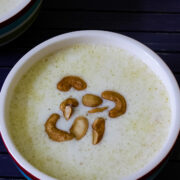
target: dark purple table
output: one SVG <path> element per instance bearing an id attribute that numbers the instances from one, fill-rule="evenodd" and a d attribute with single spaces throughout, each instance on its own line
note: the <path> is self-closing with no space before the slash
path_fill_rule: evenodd
<path id="1" fill-rule="evenodd" d="M 93 29 L 114 31 L 131 37 L 145 44 L 159 54 L 174 73 L 179 84 L 180 84 L 180 0 L 122 0 L 95 0 L 75 0 L 77 1 L 57 0 L 49 1 L 45 0 L 38 18 L 29 30 L 19 38 L 13 42 L 3 47 L 0 47 L 0 87 L 1 87 L 8 73 L 16 62 L 28 51 L 34 46 L 51 37 L 67 32 L 78 30 Z M 180 139 L 179 137 L 169 161 L 155 180 L 180 180 Z M 8 154 L 0 138 L 0 180 L 9 179 L 24 179 L 15 166 L 11 158 Z"/>

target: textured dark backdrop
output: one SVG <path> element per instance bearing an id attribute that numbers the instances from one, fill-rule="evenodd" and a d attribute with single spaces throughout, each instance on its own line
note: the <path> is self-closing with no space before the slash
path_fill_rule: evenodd
<path id="1" fill-rule="evenodd" d="M 167 64 L 173 72 L 179 84 L 180 84 L 180 0 L 108 0 L 76 0 L 72 1 L 64 0 L 46 0 L 43 4 L 39 16 L 30 29 L 15 41 L 3 47 L 0 47 L 0 87 L 1 87 L 8 73 L 16 62 L 28 51 L 33 47 L 45 40 L 56 35 L 76 30 L 85 30 L 93 29 L 114 31 L 131 37 L 145 44 L 159 54 L 159 55 Z M 169 161 L 165 167 L 157 177 L 156 180 L 173 180 L 180 179 L 180 139 L 179 137 Z M 9 179 L 24 179 L 15 166 L 3 144 L 0 138 L 0 180 Z"/>

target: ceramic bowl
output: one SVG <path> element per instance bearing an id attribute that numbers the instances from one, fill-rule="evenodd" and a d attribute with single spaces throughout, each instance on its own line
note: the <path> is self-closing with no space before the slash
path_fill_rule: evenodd
<path id="1" fill-rule="evenodd" d="M 0 46 L 4 45 L 13 40 L 23 33 L 24 31 L 28 29 L 35 19 L 37 17 L 38 11 L 41 5 L 42 1 L 43 0 L 25 0 L 20 3 L 20 4 L 10 11 L 6 13 L 2 16 L 0 16 Z"/>
<path id="2" fill-rule="evenodd" d="M 131 177 L 126 178 L 132 180 L 137 179 L 144 178 L 148 176 L 157 169 L 167 157 L 173 146 L 177 138 L 180 128 L 180 113 L 179 109 L 180 105 L 180 93 L 178 85 L 172 73 L 162 59 L 151 50 L 142 44 L 137 41 L 123 35 L 118 34 L 110 32 L 102 31 L 77 31 L 57 36 L 46 41 L 35 47 L 22 57 L 19 61 L 13 68 L 7 77 L 4 83 L 1 91 L 0 112 L 0 129 L 2 137 L 9 152 L 20 168 L 30 177 L 34 179 L 54 179 L 45 174 L 34 167 L 19 153 L 14 144 L 11 138 L 7 125 L 8 113 L 8 109 L 10 102 L 11 97 L 15 86 L 22 76 L 31 66 L 43 57 L 47 55 L 56 51 L 61 48 L 78 43 L 95 43 L 114 46 L 119 47 L 128 51 L 138 57 L 153 70 L 156 75 L 161 79 L 165 86 L 169 94 L 170 102 L 172 113 L 169 135 L 167 136 L 167 140 L 164 145 L 159 151 L 155 157 L 145 167 L 130 176 Z"/>

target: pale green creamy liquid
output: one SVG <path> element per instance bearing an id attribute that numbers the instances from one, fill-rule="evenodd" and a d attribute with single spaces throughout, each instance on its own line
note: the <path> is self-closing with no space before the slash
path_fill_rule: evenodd
<path id="1" fill-rule="evenodd" d="M 98 179 L 105 180 L 123 179 L 143 167 L 152 160 L 152 159 L 162 147 L 165 142 L 168 135 L 171 118 L 171 113 L 168 94 L 163 84 L 149 68 L 140 60 L 129 54 L 129 53 L 117 48 L 98 45 L 79 44 L 65 49 L 59 50 L 58 52 L 44 58 L 33 66 L 23 77 L 18 84 L 15 90 L 11 103 L 9 125 L 13 139 L 19 151 L 29 162 L 40 170 L 53 177 L 63 180 L 91 180 Z M 108 117 L 108 112 L 114 105 L 111 101 L 104 100 L 102 106 L 108 105 L 110 108 L 102 113 L 86 114 L 90 108 L 82 106 L 81 100 L 82 96 L 87 93 L 95 94 L 100 96 L 104 90 L 112 90 L 121 93 L 125 98 L 127 102 L 127 112 L 123 115 L 117 118 L 112 119 Z M 47 119 L 53 113 L 59 113 L 61 117 L 57 124 L 58 128 L 68 131 L 75 118 L 80 115 L 86 116 L 89 121 L 89 128 L 85 137 L 79 141 L 74 140 L 61 143 L 55 142 L 49 139 L 45 131 L 44 125 Z M 56 85 L 61 78 L 68 75 L 75 75 L 79 76 L 87 82 L 87 89 L 83 91 L 76 91 L 72 89 L 68 92 L 61 92 L 57 90 Z M 106 118 L 106 124 L 104 137 L 100 143 L 96 145 L 92 145 L 92 130 L 91 126 L 96 117 L 102 117 Z M 81 103 L 76 109 L 72 117 L 69 121 L 65 121 L 59 108 L 61 101 L 71 96 L 75 98 Z"/>

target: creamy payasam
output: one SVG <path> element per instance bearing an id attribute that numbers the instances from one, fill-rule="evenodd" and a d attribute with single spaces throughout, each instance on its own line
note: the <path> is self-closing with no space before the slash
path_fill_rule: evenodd
<path id="1" fill-rule="evenodd" d="M 46 57 L 39 61 L 21 78 L 16 87 L 13 94 L 9 111 L 9 127 L 13 140 L 19 151 L 30 163 L 41 171 L 53 177 L 63 180 L 67 180 L 72 179 L 76 180 L 113 179 L 124 179 L 141 169 L 153 159 L 161 149 L 166 141 L 169 132 L 169 128 L 171 121 L 171 112 L 169 98 L 168 94 L 164 85 L 148 66 L 131 54 L 119 48 L 107 46 L 91 44 L 78 44 L 60 50 Z M 71 134 L 71 132 L 78 136 L 70 138 L 68 141 L 58 142 L 51 139 L 48 135 L 45 129 L 45 123 L 52 114 L 56 114 L 57 121 L 56 128 Z M 114 106 L 114 102 L 107 99 L 101 96 L 103 91 L 112 91 L 121 94 L 124 98 L 126 102 L 126 107 L 124 114 L 120 114 L 115 117 L 111 117 L 109 112 Z M 65 77 L 73 75 L 82 78 L 86 83 L 87 87 L 79 91 L 72 87 L 67 91 L 62 91 L 57 88 L 57 84 Z M 64 114 L 60 108 L 60 104 L 69 98 L 74 98 L 79 102 L 73 107 L 73 111 L 70 115 Z M 102 102 L 96 99 L 97 107 L 91 107 L 87 106 L 87 94 L 92 94 L 101 98 Z M 103 135 L 99 140 L 92 133 L 98 132 L 97 126 L 104 128 Z M 82 127 L 82 122 L 85 127 L 85 131 L 76 130 L 78 126 Z M 71 112 L 71 106 L 66 110 Z M 79 116 L 85 118 L 79 120 Z M 82 97 L 85 97 L 83 104 Z"/>

